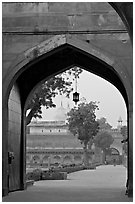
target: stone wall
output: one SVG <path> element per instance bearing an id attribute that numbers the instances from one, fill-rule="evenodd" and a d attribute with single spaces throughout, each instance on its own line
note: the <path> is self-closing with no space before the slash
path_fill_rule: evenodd
<path id="1" fill-rule="evenodd" d="M 46 32 L 55 31 L 96 31 L 96 32 L 104 30 L 126 30 L 121 20 L 118 15 L 112 7 L 107 3 L 101 3 L 91 2 L 87 3 L 77 2 L 63 2 L 59 3 L 53 2 L 47 3 L 2 3 L 3 21 L 2 25 L 3 37 L 3 75 L 8 68 L 13 64 L 16 59 L 21 53 L 58 33 L 54 33 L 39 35 L 35 34 L 42 31 Z M 129 71 L 127 74 L 132 78 L 132 48 L 130 42 L 129 35 L 126 33 L 122 33 L 94 34 L 96 33 L 90 34 L 73 34 L 78 38 L 88 42 L 100 49 L 103 50 L 119 60 L 122 63 L 124 71 L 127 66 Z M 25 34 L 23 36 L 22 32 L 31 32 L 31 35 Z M 9 34 L 12 31 L 21 33 L 21 35 L 13 33 Z"/>

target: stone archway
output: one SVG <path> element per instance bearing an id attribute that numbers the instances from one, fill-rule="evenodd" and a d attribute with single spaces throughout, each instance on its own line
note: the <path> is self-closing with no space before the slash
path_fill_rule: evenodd
<path id="1" fill-rule="evenodd" d="M 53 162 L 57 167 L 61 162 L 61 156 L 58 155 L 54 155 L 53 158 Z"/>
<path id="2" fill-rule="evenodd" d="M 77 164 L 81 164 L 83 162 L 83 158 L 79 155 L 75 155 L 74 158 L 74 163 Z"/>
<path id="3" fill-rule="evenodd" d="M 44 164 L 48 164 L 49 156 L 47 155 L 48 156 L 44 156 L 42 160 L 43 164 L 46 163 Z"/>
<path id="4" fill-rule="evenodd" d="M 8 121 L 7 106 L 8 99 L 11 88 L 16 83 L 19 91 L 18 92 L 20 97 L 22 114 L 21 117 L 21 129 L 20 133 L 21 143 L 21 160 L 23 164 L 25 160 L 25 120 L 24 122 L 25 114 L 25 108 L 27 104 L 30 95 L 38 83 L 45 79 L 49 77 L 57 74 L 73 66 L 79 66 L 89 71 L 98 75 L 107 80 L 116 86 L 124 97 L 127 106 L 128 114 L 131 110 L 132 113 L 132 88 L 129 82 L 129 79 L 125 69 L 122 66 L 119 61 L 110 56 L 106 53 L 83 41 L 79 40 L 75 38 L 70 35 L 62 35 L 58 36 L 55 36 L 52 38 L 39 44 L 28 50 L 23 53 L 22 54 L 15 63 L 8 71 L 6 78 L 4 80 L 4 88 L 3 97 L 4 109 L 3 114 L 6 121 Z M 8 169 L 8 165 L 7 150 L 6 148 L 8 140 L 8 136 L 6 132 L 8 128 L 6 124 L 3 131 L 5 135 L 6 134 L 3 147 L 5 152 L 4 157 L 5 161 L 3 166 L 4 172 Z M 20 189 L 25 187 L 25 166 L 23 166 L 23 172 L 19 172 L 22 178 L 20 186 Z M 5 186 L 7 186 L 7 178 L 6 172 L 4 182 Z M 129 137 L 132 137 L 132 134 L 130 133 Z M 132 120 L 128 122 L 131 124 Z M 132 160 L 132 155 L 131 156 L 131 162 Z M 32 82 L 28 84 L 29 81 Z M 131 150 L 130 154 L 132 154 Z"/>
<path id="5" fill-rule="evenodd" d="M 49 163 L 49 155 L 45 155 L 47 156 L 43 156 L 42 161 L 42 166 L 46 168 L 48 167 Z"/>
<path id="6" fill-rule="evenodd" d="M 23 102 L 23 106 L 24 106 L 27 98 L 31 91 L 35 88 L 35 84 L 41 83 L 43 79 L 54 75 L 59 73 L 71 67 L 72 66 L 77 65 L 107 80 L 119 89 L 125 100 L 128 109 L 129 102 L 128 104 L 128 97 L 132 102 L 132 87 L 130 83 L 128 83 L 128 76 L 126 69 L 122 65 L 117 59 L 116 57 L 114 58 L 107 53 L 100 49 L 94 46 L 83 41 L 77 39 L 70 35 L 59 35 L 51 38 L 29 49 L 20 55 L 16 61 L 10 68 L 8 72 L 7 76 L 3 81 L 6 92 L 4 90 L 2 95 L 6 94 L 6 102 L 12 86 L 16 80 L 20 83 L 19 86 L 25 85 L 25 94 Z M 35 82 L 31 79 L 31 85 L 27 86 L 22 78 L 26 78 L 26 81 L 30 79 L 26 75 L 30 76 L 29 72 L 29 68 L 33 67 L 33 73 L 36 74 L 36 70 L 35 66 L 39 63 L 39 64 L 47 58 L 51 57 L 54 52 L 54 58 L 58 57 L 58 61 L 59 60 L 62 59 L 63 65 L 63 67 L 61 64 L 57 70 L 53 67 L 54 70 L 48 70 L 49 68 L 46 69 L 47 74 L 41 74 L 40 79 L 37 78 Z M 66 49 L 69 52 L 73 53 L 73 56 L 68 54 L 67 58 L 65 53 L 63 54 L 64 50 L 66 53 Z M 99 66 L 95 69 L 94 65 L 95 59 Z M 86 56 L 86 61 L 81 59 L 83 54 Z M 91 63 L 86 63 L 90 55 L 91 59 Z M 58 56 L 57 51 L 61 49 Z M 50 63 L 50 66 L 53 66 L 54 63 Z M 40 69 L 40 73 L 45 71 Z M 94 66 L 89 68 L 88 66 Z M 68 58 L 71 57 L 71 60 Z M 64 57 L 62 58 L 62 54 Z M 77 55 L 78 52 L 78 57 Z M 112 76 L 113 73 L 113 78 Z"/>
<path id="7" fill-rule="evenodd" d="M 119 150 L 113 147 L 111 147 L 109 152 L 106 153 L 106 163 L 109 164 L 116 164 L 114 165 L 119 164 L 120 164 L 120 154 Z"/>
<path id="8" fill-rule="evenodd" d="M 71 164 L 72 163 L 72 159 L 70 155 L 65 155 L 67 156 L 64 156 L 63 160 L 63 164 Z"/>
<path id="9" fill-rule="evenodd" d="M 34 155 L 32 159 L 32 163 L 35 164 L 39 164 L 40 162 L 40 157 L 38 155 Z"/>

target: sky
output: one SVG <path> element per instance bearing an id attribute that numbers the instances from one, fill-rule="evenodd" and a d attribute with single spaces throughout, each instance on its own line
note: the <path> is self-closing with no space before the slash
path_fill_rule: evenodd
<path id="1" fill-rule="evenodd" d="M 125 102 L 121 94 L 116 87 L 107 81 L 102 78 L 87 71 L 83 70 L 77 82 L 77 90 L 80 94 L 80 99 L 85 98 L 87 102 L 94 101 L 101 102 L 98 104 L 99 108 L 99 109 L 96 113 L 97 118 L 105 117 L 106 118 L 108 123 L 115 128 L 117 127 L 120 115 L 123 121 L 123 125 L 126 125 L 127 119 L 126 107 Z M 67 97 L 62 96 L 58 96 L 54 99 L 55 105 L 56 103 L 56 108 L 46 110 L 45 107 L 42 107 L 42 112 L 43 112 L 42 116 L 42 120 L 54 120 L 57 108 L 61 107 L 61 102 L 62 100 L 63 107 L 67 109 L 67 104 L 69 103 L 71 109 L 75 104 L 72 100 L 72 94 L 70 94 L 70 99 L 65 98 Z M 73 82 L 73 87 L 75 91 L 75 82 Z"/>

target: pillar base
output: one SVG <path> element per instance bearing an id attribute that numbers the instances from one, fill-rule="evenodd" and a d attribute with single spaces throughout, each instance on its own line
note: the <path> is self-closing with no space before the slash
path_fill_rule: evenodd
<path id="1" fill-rule="evenodd" d="M 20 185 L 20 190 L 26 190 L 27 189 L 27 185 L 26 182 Z"/>
<path id="2" fill-rule="evenodd" d="M 127 192 L 128 197 L 133 197 L 133 189 L 128 189 L 128 194 Z"/>
<path id="3" fill-rule="evenodd" d="M 2 197 L 7 196 L 9 191 L 8 188 L 3 188 L 2 191 Z"/>

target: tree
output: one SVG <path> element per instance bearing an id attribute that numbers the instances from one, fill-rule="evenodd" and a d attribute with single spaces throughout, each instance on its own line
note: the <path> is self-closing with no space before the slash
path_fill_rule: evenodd
<path id="1" fill-rule="evenodd" d="M 121 129 L 121 133 L 123 137 L 123 140 L 121 141 L 123 144 L 123 151 L 126 155 L 127 153 L 127 143 L 128 139 L 127 130 L 127 126 L 122 126 Z"/>
<path id="2" fill-rule="evenodd" d="M 123 137 L 124 140 L 128 139 L 127 138 L 127 126 L 122 126 L 121 129 L 121 133 Z"/>
<path id="3" fill-rule="evenodd" d="M 79 76 L 82 71 L 82 69 L 77 67 L 73 67 L 73 68 L 63 73 L 53 77 L 46 81 L 42 82 L 43 83 L 39 86 L 38 86 L 28 103 L 26 110 L 28 113 L 26 117 L 26 125 L 28 125 L 33 117 L 36 118 L 42 118 L 42 114 L 41 107 L 45 105 L 46 109 L 56 107 L 56 106 L 53 101 L 53 99 L 56 95 L 61 94 L 65 94 L 66 97 L 69 97 L 70 94 L 73 89 L 72 86 L 73 80 L 74 82 L 75 77 L 78 77 L 79 79 Z M 69 80 L 70 77 L 70 82 Z"/>
<path id="4" fill-rule="evenodd" d="M 105 155 L 107 151 L 109 151 L 110 146 L 113 142 L 114 140 L 111 134 L 107 132 L 99 132 L 94 139 L 95 146 L 101 148 L 103 150 L 104 160 L 105 162 Z"/>
<path id="5" fill-rule="evenodd" d="M 74 107 L 68 114 L 69 117 L 68 118 L 69 129 L 72 134 L 73 132 L 73 135 L 77 135 L 78 138 L 83 145 L 84 151 L 84 163 L 87 167 L 88 163 L 88 154 L 87 152 L 88 148 L 88 144 L 92 141 L 94 137 L 97 133 L 99 128 L 99 124 L 96 120 L 96 117 L 95 112 L 98 108 L 96 102 L 91 102 L 89 103 L 81 103 L 77 106 L 79 107 Z"/>
<path id="6" fill-rule="evenodd" d="M 113 127 L 108 123 L 107 122 L 106 118 L 102 117 L 102 118 L 96 120 L 100 123 L 99 124 L 100 131 L 106 131 L 111 129 Z"/>

